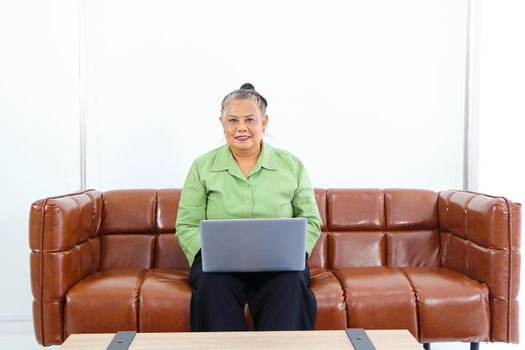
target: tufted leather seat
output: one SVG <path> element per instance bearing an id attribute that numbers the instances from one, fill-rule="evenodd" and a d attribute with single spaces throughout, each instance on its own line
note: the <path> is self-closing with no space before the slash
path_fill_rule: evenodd
<path id="1" fill-rule="evenodd" d="M 316 296 L 318 306 L 316 329 L 342 329 L 348 327 L 372 329 L 407 329 L 421 342 L 450 341 L 486 341 L 515 342 L 519 340 L 517 295 L 519 287 L 520 205 L 502 198 L 460 191 L 435 192 L 424 190 L 390 189 L 316 189 L 315 193 L 323 223 L 321 235 L 308 262 L 311 270 L 311 288 Z M 31 275 L 35 332 L 38 343 L 45 345 L 61 344 L 68 335 L 75 333 L 100 333 L 128 330 L 147 332 L 188 331 L 191 290 L 188 281 L 189 268 L 175 235 L 175 222 L 180 194 L 178 189 L 157 190 L 120 190 L 101 193 L 94 190 L 38 200 L 32 204 L 30 217 Z M 252 325 L 249 312 L 246 307 L 247 322 Z"/>

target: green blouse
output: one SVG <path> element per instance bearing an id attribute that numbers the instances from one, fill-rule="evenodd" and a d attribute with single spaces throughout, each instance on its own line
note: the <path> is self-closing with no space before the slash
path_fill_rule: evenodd
<path id="1" fill-rule="evenodd" d="M 191 265 L 200 247 L 200 221 L 206 219 L 278 218 L 295 217 L 307 217 L 307 253 L 310 254 L 320 234 L 321 221 L 314 193 L 307 174 L 301 161 L 290 153 L 274 148 L 263 142 L 260 154 L 256 164 L 247 176 L 244 175 L 236 162 L 227 144 L 209 152 L 196 159 L 191 167 L 183 188 L 179 204 L 176 225 L 176 234 L 181 247 Z"/>

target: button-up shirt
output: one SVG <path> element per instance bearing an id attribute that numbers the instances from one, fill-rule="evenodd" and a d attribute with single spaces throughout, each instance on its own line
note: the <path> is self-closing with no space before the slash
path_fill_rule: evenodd
<path id="1" fill-rule="evenodd" d="M 176 225 L 176 235 L 191 267 L 195 256 L 200 248 L 200 221 L 206 219 L 288 218 L 293 217 L 303 217 L 307 219 L 307 238 L 306 245 L 307 253 L 310 254 L 320 234 L 321 221 L 314 193 L 307 174 L 301 161 L 294 155 L 261 142 L 261 150 L 257 162 L 248 175 L 244 175 L 234 158 L 228 145 L 226 144 L 201 156 L 194 161 L 187 176 L 180 199 Z"/>

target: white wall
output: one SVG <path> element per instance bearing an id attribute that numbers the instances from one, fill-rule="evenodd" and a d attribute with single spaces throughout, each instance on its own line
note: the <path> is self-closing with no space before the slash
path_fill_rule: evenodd
<path id="1" fill-rule="evenodd" d="M 316 187 L 419 187 L 439 190 L 462 187 L 464 102 L 467 18 L 467 1 L 450 0 L 298 1 L 254 3 L 242 1 L 200 1 L 184 2 L 162 1 L 94 0 L 89 2 L 87 14 L 88 125 L 87 186 L 99 189 L 181 187 L 192 160 L 224 142 L 218 118 L 221 98 L 248 80 L 269 100 L 269 142 L 297 154 L 304 162 Z"/>
<path id="2" fill-rule="evenodd" d="M 525 64 L 525 23 L 523 19 L 525 14 L 525 3 L 521 0 L 492 0 L 483 2 L 481 19 L 482 25 L 480 52 L 480 163 L 479 176 L 480 190 L 489 193 L 503 195 L 525 204 L 525 158 L 523 154 L 525 150 Z"/>
<path id="3" fill-rule="evenodd" d="M 30 289 L 29 266 L 28 219 L 30 206 L 34 200 L 48 196 L 79 190 L 78 64 L 78 9 L 76 1 L 64 0 L 45 1 L 35 0 L 0 1 L 0 212 L 0 246 L 2 250 L 0 261 L 0 273 L 2 284 L 0 291 L 0 319 L 30 319 L 32 298 Z"/>
<path id="4" fill-rule="evenodd" d="M 484 0 L 481 7 L 480 76 L 480 95 L 479 104 L 480 110 L 479 133 L 479 191 L 495 195 L 501 195 L 525 205 L 525 159 L 523 155 L 525 151 L 525 47 L 525 2 L 521 0 Z M 519 298 L 521 304 L 520 325 L 521 343 L 525 336 L 525 312 L 523 294 L 525 279 L 525 270 L 522 258 L 521 275 L 521 290 Z M 525 230 L 523 223 L 525 210 L 522 206 L 522 237 Z"/>

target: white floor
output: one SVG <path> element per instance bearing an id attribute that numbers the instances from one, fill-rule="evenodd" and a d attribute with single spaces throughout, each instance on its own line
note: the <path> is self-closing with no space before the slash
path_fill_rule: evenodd
<path id="1" fill-rule="evenodd" d="M 33 326 L 32 321 L 0 321 L 0 349 L 5 350 L 5 349 L 28 350 L 41 349 L 58 350 L 59 346 L 43 347 L 37 344 L 33 332 Z M 431 350 L 466 350 L 470 349 L 469 344 L 457 343 L 435 343 L 431 345 Z M 483 343 L 479 345 L 481 350 L 519 350 L 519 345 L 513 344 L 491 343 L 487 344 Z"/>
<path id="2" fill-rule="evenodd" d="M 5 350 L 10 349 L 22 350 L 45 349 L 59 350 L 59 346 L 45 347 L 40 346 L 35 340 L 32 321 L 0 321 L 0 349 Z"/>

